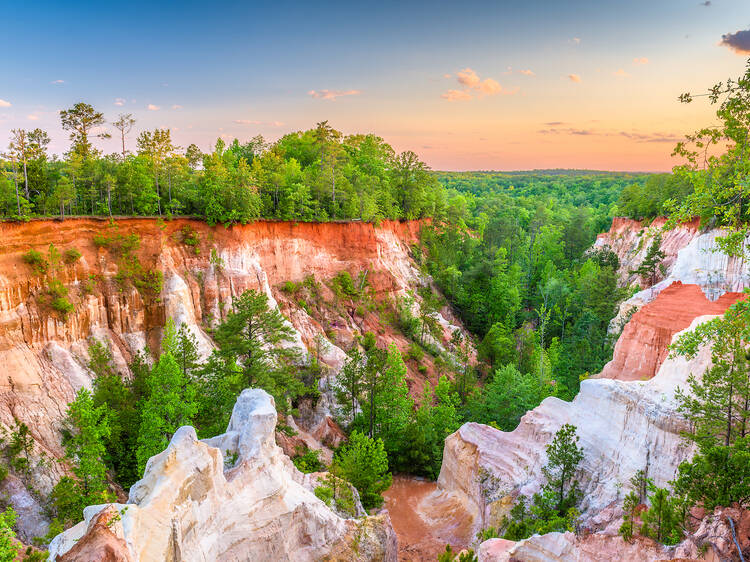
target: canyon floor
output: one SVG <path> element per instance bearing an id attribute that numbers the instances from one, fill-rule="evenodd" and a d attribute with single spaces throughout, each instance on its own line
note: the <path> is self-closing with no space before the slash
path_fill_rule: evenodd
<path id="1" fill-rule="evenodd" d="M 399 541 L 399 562 L 433 562 L 444 549 L 446 544 L 450 544 L 455 552 L 467 547 L 472 538 L 472 520 L 466 513 L 457 513 L 442 509 L 434 509 L 429 499 L 437 490 L 437 483 L 420 478 L 395 474 L 392 486 L 384 493 L 385 499 L 384 507 L 388 509 L 392 524 Z"/>

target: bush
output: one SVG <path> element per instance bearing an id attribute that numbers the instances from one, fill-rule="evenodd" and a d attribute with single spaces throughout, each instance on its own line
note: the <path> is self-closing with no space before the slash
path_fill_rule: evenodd
<path id="1" fill-rule="evenodd" d="M 73 312 L 75 308 L 73 304 L 65 297 L 59 297 L 52 300 L 51 305 L 54 310 L 60 313 L 64 320 L 69 313 Z"/>
<path id="2" fill-rule="evenodd" d="M 301 287 L 299 284 L 292 281 L 286 281 L 282 287 L 282 291 L 288 294 L 293 295 L 299 291 Z"/>
<path id="3" fill-rule="evenodd" d="M 309 473 L 322 471 L 326 468 L 324 464 L 320 459 L 320 450 L 316 450 L 310 449 L 303 453 L 298 448 L 297 455 L 292 460 L 297 469 L 304 473 Z"/>
<path id="4" fill-rule="evenodd" d="M 111 236 L 107 236 L 102 234 L 93 236 L 93 241 L 96 246 L 105 248 L 114 254 L 119 256 L 128 255 L 137 250 L 140 246 L 140 238 L 137 234 L 133 233 L 125 236 L 121 234 L 115 234 Z"/>
<path id="5" fill-rule="evenodd" d="M 78 261 L 82 254 L 75 248 L 71 248 L 64 251 L 63 259 L 66 264 L 72 264 Z"/>
<path id="6" fill-rule="evenodd" d="M 22 255 L 22 258 L 24 262 L 31 266 L 34 272 L 39 275 L 45 274 L 49 268 L 49 264 L 42 253 L 32 249 Z"/>
<path id="7" fill-rule="evenodd" d="M 383 501 L 382 492 L 390 487 L 392 480 L 391 474 L 387 472 L 388 468 L 388 460 L 382 439 L 375 440 L 355 430 L 350 436 L 350 440 L 337 455 L 335 463 L 339 466 L 342 477 L 352 483 L 359 492 L 363 506 L 368 509 L 382 505 Z"/>
<path id="8" fill-rule="evenodd" d="M 197 233 L 193 227 L 189 225 L 184 225 L 176 236 L 179 241 L 188 246 L 193 247 L 196 255 L 200 253 L 199 243 L 200 245 L 200 239 Z"/>
<path id="9" fill-rule="evenodd" d="M 414 360 L 414 361 L 419 362 L 423 359 L 424 355 L 424 351 L 420 345 L 415 342 L 411 342 L 408 348 L 407 357 Z"/>
<path id="10" fill-rule="evenodd" d="M 48 294 L 54 298 L 59 298 L 68 296 L 68 289 L 63 285 L 61 281 L 55 279 L 50 281 L 48 285 L 47 290 Z"/>

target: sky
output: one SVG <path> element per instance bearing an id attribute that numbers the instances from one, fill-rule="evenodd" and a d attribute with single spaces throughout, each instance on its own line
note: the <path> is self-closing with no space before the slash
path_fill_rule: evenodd
<path id="1" fill-rule="evenodd" d="M 85 100 L 114 122 L 119 113 L 132 113 L 138 122 L 127 143 L 133 151 L 138 130 L 169 127 L 178 146 L 194 143 L 207 152 L 218 137 L 244 141 L 260 133 L 270 141 L 325 120 L 344 133 L 371 132 L 381 136 L 397 150 L 413 150 L 435 170 L 508 170 L 564 168 L 641 171 L 668 170 L 679 161 L 669 156 L 676 142 L 695 129 L 715 122 L 714 110 L 703 100 L 681 105 L 677 99 L 683 91 L 703 92 L 716 82 L 741 75 L 750 56 L 750 2 L 746 0 L 531 0 L 457 1 L 237 2 L 94 2 L 78 0 L 13 3 L 3 0 L 0 36 L 3 70 L 0 74 L 0 148 L 15 128 L 45 128 L 52 137 L 51 152 L 62 154 L 70 144 L 59 122 L 59 111 Z M 117 152 L 119 140 L 95 141 L 104 152 Z"/>

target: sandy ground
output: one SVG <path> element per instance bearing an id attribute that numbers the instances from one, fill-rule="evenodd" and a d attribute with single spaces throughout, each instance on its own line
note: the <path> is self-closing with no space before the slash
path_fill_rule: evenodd
<path id="1" fill-rule="evenodd" d="M 436 483 L 409 476 L 394 476 L 392 485 L 385 493 L 385 506 L 389 511 L 391 520 L 399 541 L 399 561 L 404 562 L 434 562 L 438 554 L 444 550 L 446 544 L 450 543 L 455 553 L 467 546 L 471 538 L 471 522 L 467 515 L 455 506 L 446 509 L 435 507 L 433 502 L 423 501 L 438 488 Z"/>

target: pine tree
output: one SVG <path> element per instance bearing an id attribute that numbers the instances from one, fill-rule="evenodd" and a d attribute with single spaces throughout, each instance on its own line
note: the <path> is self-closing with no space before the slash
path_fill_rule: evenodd
<path id="1" fill-rule="evenodd" d="M 630 274 L 636 274 L 643 278 L 648 280 L 649 287 L 655 285 L 657 277 L 660 273 L 664 275 L 664 269 L 662 263 L 666 255 L 661 249 L 662 236 L 660 232 L 654 235 L 654 236 L 651 244 L 644 259 L 638 268 L 629 271 Z"/>
<path id="2" fill-rule="evenodd" d="M 66 421 L 67 428 L 64 437 L 64 444 L 67 459 L 71 462 L 74 478 L 63 477 L 53 491 L 52 497 L 60 517 L 63 521 L 76 522 L 82 518 L 82 511 L 85 506 L 106 502 L 109 498 L 106 471 L 104 460 L 106 452 L 105 441 L 111 435 L 105 405 L 95 407 L 92 395 L 87 389 L 81 388 L 77 394 L 75 400 L 68 405 Z"/>
<path id="3" fill-rule="evenodd" d="M 16 519 L 16 513 L 11 507 L 0 513 L 0 562 L 14 562 L 20 550 L 20 542 L 16 540 L 15 532 L 13 530 Z"/>
<path id="4" fill-rule="evenodd" d="M 300 359 L 297 349 L 289 345 L 294 342 L 294 330 L 277 309 L 269 307 L 267 295 L 251 290 L 247 290 L 233 301 L 232 310 L 224 321 L 216 330 L 214 336 L 225 362 L 237 364 L 242 374 L 241 386 L 238 390 L 249 387 L 261 387 L 275 398 L 277 409 L 286 410 L 288 401 L 303 393 L 304 385 L 295 375 L 294 363 Z"/>
<path id="5" fill-rule="evenodd" d="M 390 487 L 392 480 L 391 475 L 388 471 L 388 459 L 382 439 L 373 439 L 355 430 L 351 435 L 349 441 L 336 456 L 335 463 L 338 467 L 339 475 L 357 488 L 363 505 L 367 509 L 380 506 L 383 501 L 381 493 Z"/>
<path id="6" fill-rule="evenodd" d="M 543 468 L 543 472 L 548 481 L 546 487 L 554 491 L 556 508 L 559 514 L 563 515 L 569 508 L 577 504 L 581 493 L 575 475 L 578 465 L 583 458 L 583 451 L 578 445 L 577 428 L 570 424 L 564 424 L 556 434 L 553 440 L 546 448 L 548 460 L 547 465 Z"/>
<path id="7" fill-rule="evenodd" d="M 343 419 L 352 421 L 356 418 L 358 401 L 361 399 L 364 385 L 364 373 L 366 366 L 366 359 L 362 352 L 355 346 L 349 353 L 348 359 L 338 375 L 333 385 L 336 399 L 339 405 L 339 414 Z"/>
<path id="8" fill-rule="evenodd" d="M 175 359 L 170 352 L 162 355 L 148 378 L 150 396 L 141 409 L 141 422 L 136 453 L 139 473 L 142 473 L 149 458 L 165 449 L 176 430 L 183 425 L 190 424 L 197 410 L 194 387 L 181 371 Z"/>

